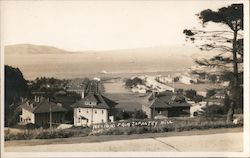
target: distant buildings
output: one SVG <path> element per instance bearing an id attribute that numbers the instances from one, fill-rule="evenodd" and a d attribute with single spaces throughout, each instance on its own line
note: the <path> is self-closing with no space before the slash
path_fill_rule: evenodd
<path id="1" fill-rule="evenodd" d="M 56 124 L 63 123 L 64 121 L 65 114 L 67 111 L 66 109 L 61 106 L 61 104 L 57 104 L 53 102 L 49 101 L 50 100 L 45 98 L 39 97 L 35 97 L 35 99 L 31 101 L 29 100 L 26 101 L 21 104 L 23 105 L 20 105 L 21 111 L 20 120 L 20 124 L 28 124 L 30 123 L 35 124 L 41 126 L 48 126 L 51 120 L 51 123 Z"/>
<path id="2" fill-rule="evenodd" d="M 165 92 L 159 93 L 157 94 L 153 93 L 149 96 L 147 104 L 143 105 L 143 111 L 147 114 L 148 118 L 154 118 L 160 115 L 166 117 L 173 117 L 186 116 L 190 116 L 190 107 L 191 105 L 185 101 L 185 99 L 183 95 L 176 94 L 172 92 L 166 91 Z"/>
<path id="3" fill-rule="evenodd" d="M 132 79 L 137 78 L 141 80 L 142 80 L 143 83 L 138 83 L 132 87 L 131 86 L 131 91 L 137 93 L 147 93 L 149 91 L 153 91 L 162 92 L 167 90 L 169 91 L 173 91 L 174 93 L 174 89 L 173 87 L 160 82 L 158 81 L 160 80 L 164 80 L 158 76 L 159 77 L 150 76 L 144 75 L 146 76 L 139 76 L 130 78 Z"/>
<path id="4" fill-rule="evenodd" d="M 213 105 L 223 106 L 224 104 L 225 99 L 226 95 L 225 92 L 221 91 L 217 91 L 214 95 L 209 98 L 206 99 L 205 101 L 206 101 L 208 106 Z"/>
<path id="5" fill-rule="evenodd" d="M 179 78 L 179 82 L 190 85 L 191 84 L 199 82 L 198 81 L 198 79 L 193 77 L 194 76 L 192 76 L 185 74 L 183 76 L 182 74 Z"/>
<path id="6" fill-rule="evenodd" d="M 156 81 L 157 81 L 164 84 L 165 83 L 172 83 L 173 82 L 173 78 L 169 75 L 168 76 L 164 76 L 158 75 L 160 76 L 156 76 Z"/>

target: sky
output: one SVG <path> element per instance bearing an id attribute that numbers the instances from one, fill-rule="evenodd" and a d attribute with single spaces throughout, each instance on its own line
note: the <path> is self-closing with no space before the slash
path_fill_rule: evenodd
<path id="1" fill-rule="evenodd" d="M 198 18 L 194 15 L 205 9 L 209 8 L 215 10 L 221 7 L 226 6 L 239 1 L 230 1 L 216 0 L 212 2 L 208 0 L 200 1 L 196 0 L 158 1 L 76 1 L 1 1 L 1 32 L 4 45 L 26 43 L 42 45 L 48 45 L 72 51 L 95 50 L 108 50 L 162 46 L 171 46 L 169 45 L 181 46 L 185 44 L 185 37 L 182 31 L 187 28 L 197 28 L 201 27 Z M 220 29 L 225 26 L 209 24 L 207 29 Z"/>

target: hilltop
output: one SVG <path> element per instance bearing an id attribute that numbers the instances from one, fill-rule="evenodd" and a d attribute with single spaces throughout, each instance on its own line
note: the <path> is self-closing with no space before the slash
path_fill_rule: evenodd
<path id="1" fill-rule="evenodd" d="M 7 45 L 5 48 L 5 54 L 7 55 L 16 54 L 14 55 L 21 54 L 19 55 L 28 54 L 58 54 L 73 53 L 73 52 L 61 49 L 51 46 L 40 45 L 28 44 L 17 44 L 15 45 Z"/>

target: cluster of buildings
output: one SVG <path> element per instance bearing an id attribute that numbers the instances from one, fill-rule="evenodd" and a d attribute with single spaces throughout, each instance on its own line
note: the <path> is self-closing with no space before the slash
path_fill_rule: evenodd
<path id="1" fill-rule="evenodd" d="M 51 126 L 69 122 L 73 122 L 74 126 L 89 126 L 96 123 L 105 123 L 110 121 L 114 121 L 114 119 L 109 112 L 114 108 L 117 103 L 111 100 L 104 96 L 96 90 L 98 85 L 98 83 L 93 80 L 90 84 L 90 89 L 87 93 L 82 90 L 80 91 L 77 87 L 75 93 L 80 94 L 81 98 L 73 101 L 72 100 L 68 100 L 64 93 L 59 93 L 65 100 L 61 100 L 57 98 L 52 99 L 36 95 L 34 99 L 26 99 L 22 100 L 22 102 L 19 107 L 20 111 L 20 118 L 19 123 L 22 124 L 29 124 L 29 123 L 44 127 L 47 126 Z M 68 114 L 71 117 L 67 117 Z M 69 91 L 72 92 L 72 89 Z"/>
<path id="2" fill-rule="evenodd" d="M 132 87 L 131 91 L 134 92 L 140 93 L 144 93 L 144 94 L 150 91 L 156 91 L 160 92 L 167 91 L 174 91 L 174 88 L 173 87 L 160 82 L 156 79 L 158 78 L 154 76 L 150 76 L 144 75 L 146 76 L 138 76 L 136 77 L 142 80 L 143 80 L 144 85 L 140 84 L 135 85 L 137 86 Z M 133 78 L 134 77 L 130 78 L 133 79 Z"/>
<path id="3" fill-rule="evenodd" d="M 59 125 L 65 123 L 73 124 L 75 126 L 91 126 L 92 124 L 112 122 L 115 121 L 111 111 L 115 109 L 115 107 L 118 103 L 104 96 L 100 90 L 99 80 L 91 80 L 85 88 L 81 87 L 72 87 L 64 91 L 57 91 L 55 97 L 51 98 L 48 98 L 37 95 L 32 99 L 24 99 L 19 107 L 20 111 L 20 118 L 19 123 L 22 124 L 30 124 L 29 123 L 44 127 L 47 126 Z M 151 119 L 158 119 L 172 117 L 191 117 L 196 115 L 196 113 L 202 112 L 205 107 L 211 105 L 222 105 L 225 98 L 225 92 L 219 91 L 211 97 L 197 103 L 188 99 L 183 93 L 176 92 L 172 87 L 165 87 L 166 85 L 158 82 L 153 78 L 148 76 L 143 78 L 145 82 L 145 85 L 137 88 L 141 89 L 150 87 L 152 90 L 151 92 L 145 91 L 147 94 L 146 102 L 142 107 L 142 111 Z M 67 94 L 70 93 L 75 93 L 80 97 L 74 97 Z M 159 81 L 164 81 L 160 78 L 158 78 Z M 158 86 L 161 87 L 159 90 Z"/>

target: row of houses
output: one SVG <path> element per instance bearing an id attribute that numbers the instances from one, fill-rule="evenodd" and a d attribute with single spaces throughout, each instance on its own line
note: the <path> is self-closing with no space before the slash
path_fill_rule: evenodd
<path id="1" fill-rule="evenodd" d="M 21 109 L 20 120 L 20 124 L 27 124 L 32 123 L 41 126 L 48 126 L 51 122 L 55 125 L 67 122 L 71 122 L 70 118 L 66 119 L 67 113 L 73 113 L 73 118 L 72 116 L 74 126 L 89 126 L 96 123 L 105 123 L 113 120 L 112 116 L 109 116 L 109 111 L 113 108 L 116 103 L 100 94 L 89 93 L 85 98 L 82 94 L 82 98 L 71 105 L 70 104 L 70 109 L 65 108 L 61 104 L 47 98 L 43 97 L 36 97 L 32 100 L 24 100 L 19 107 Z"/>
<path id="2" fill-rule="evenodd" d="M 68 99 L 67 93 L 56 93 L 60 95 L 53 99 L 51 99 L 39 96 L 35 96 L 33 99 L 29 99 L 23 100 L 19 108 L 21 109 L 20 120 L 19 119 L 20 124 L 26 124 L 30 123 L 35 124 L 41 126 L 55 125 L 65 123 L 70 123 L 76 126 L 91 126 L 92 124 L 101 123 L 114 122 L 114 116 L 111 116 L 111 112 L 115 107 L 118 103 L 106 97 L 96 89 L 97 84 L 94 82 L 89 85 L 94 87 L 89 87 L 88 94 L 82 90 L 77 89 L 76 93 L 77 93 L 81 96 L 80 98 Z M 146 113 L 147 117 L 151 119 L 174 117 L 185 117 L 194 116 L 189 114 L 198 110 L 206 105 L 222 105 L 225 95 L 223 92 L 217 93 L 210 98 L 205 101 L 200 107 L 192 108 L 198 103 L 193 103 L 187 100 L 187 98 L 182 94 L 176 92 L 170 91 L 165 91 L 161 92 L 154 92 L 150 93 L 147 97 L 147 102 L 142 106 L 142 110 Z"/>

